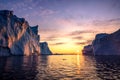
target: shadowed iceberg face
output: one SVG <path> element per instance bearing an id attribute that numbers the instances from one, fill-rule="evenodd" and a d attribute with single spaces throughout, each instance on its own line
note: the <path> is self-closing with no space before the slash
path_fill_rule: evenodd
<path id="1" fill-rule="evenodd" d="M 120 28 L 119 30 L 111 34 L 101 33 L 102 34 L 97 34 L 90 47 L 89 45 L 84 47 L 83 51 L 86 52 L 88 52 L 86 51 L 91 49 L 91 51 L 92 51 L 94 55 L 120 55 Z M 89 55 L 89 52 L 88 53 Z"/>
<path id="2" fill-rule="evenodd" d="M 93 53 L 93 49 L 92 45 L 87 45 L 86 47 L 85 45 L 82 51 L 83 54 L 88 55 L 95 55 Z"/>
<path id="3" fill-rule="evenodd" d="M 38 53 L 39 55 L 40 51 L 39 40 L 39 35 L 36 33 L 34 33 L 34 29 L 33 31 L 29 26 L 28 22 L 23 18 L 18 18 L 17 16 L 13 15 L 13 11 L 3 10 L 1 10 L 0 13 L 0 54 L 1 56 L 5 55 L 3 56 L 8 55 L 31 55 L 33 53 Z M 36 26 L 35 29 L 36 31 L 38 28 L 36 30 Z"/>
<path id="4" fill-rule="evenodd" d="M 98 35 L 96 35 L 96 37 L 92 44 L 93 46 L 93 50 L 96 56 L 97 55 L 120 55 L 120 39 L 119 34 L 120 36 L 120 30 L 117 31 L 111 34 L 103 34 L 105 35 L 101 34 L 100 35 L 99 34 L 100 38 L 97 38 Z"/>
<path id="5" fill-rule="evenodd" d="M 41 42 L 40 44 L 41 54 L 52 54 L 52 53 L 49 48 L 48 45 L 48 43 L 46 42 Z"/>

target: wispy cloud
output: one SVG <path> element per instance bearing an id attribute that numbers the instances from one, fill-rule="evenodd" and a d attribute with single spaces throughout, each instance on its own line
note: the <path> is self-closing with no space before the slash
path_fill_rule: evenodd
<path id="1" fill-rule="evenodd" d="M 57 40 L 57 36 L 56 35 L 53 35 L 49 36 L 43 39 L 46 41 L 53 41 Z"/>
<path id="2" fill-rule="evenodd" d="M 76 39 L 79 40 L 84 38 L 81 36 L 74 36 L 76 37 L 72 37 L 72 39 Z"/>
<path id="3" fill-rule="evenodd" d="M 116 26 L 120 25 L 120 18 L 114 18 L 116 19 L 104 20 L 97 20 L 93 21 L 93 25 L 103 27 L 107 27 L 111 26 L 118 27 Z"/>
<path id="4" fill-rule="evenodd" d="M 93 40 L 87 40 L 86 42 L 87 44 L 91 44 Z"/>
<path id="5" fill-rule="evenodd" d="M 61 45 L 66 43 L 64 42 L 58 42 L 54 43 L 49 45 Z"/>
<path id="6" fill-rule="evenodd" d="M 77 42 L 74 44 L 79 45 L 85 45 L 87 43 L 85 42 Z"/>
<path id="7" fill-rule="evenodd" d="M 91 33 L 98 32 L 96 31 L 90 30 L 86 30 L 80 31 L 82 30 L 76 30 L 78 31 L 74 31 L 68 34 L 70 36 L 81 35 L 82 34 Z"/>
<path id="8" fill-rule="evenodd" d="M 56 13 L 57 11 L 52 10 L 48 9 L 42 9 L 39 13 L 38 15 L 43 16 L 51 15 Z"/>
<path id="9" fill-rule="evenodd" d="M 50 33 L 54 32 L 58 32 L 58 30 L 57 29 L 45 28 L 40 28 L 39 31 L 39 33 L 45 33 L 52 32 Z"/>
<path id="10" fill-rule="evenodd" d="M 78 25 L 77 24 L 75 20 L 71 19 L 67 19 L 64 17 L 62 18 L 60 18 L 56 20 L 56 24 L 61 25 L 61 27 L 65 28 L 63 29 L 67 28 L 67 30 L 69 26 L 69 30 L 71 27 L 72 29 L 74 25 L 74 27 Z"/>
<path id="11" fill-rule="evenodd" d="M 82 45 L 91 44 L 92 42 L 92 40 L 87 40 L 83 42 L 75 42 L 76 45 Z"/>

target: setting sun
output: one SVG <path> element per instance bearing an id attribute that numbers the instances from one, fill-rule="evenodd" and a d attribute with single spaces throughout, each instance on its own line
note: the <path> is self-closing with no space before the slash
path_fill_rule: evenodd
<path id="1" fill-rule="evenodd" d="M 53 54 L 81 54 L 81 51 L 83 46 L 81 45 L 79 45 L 75 44 L 75 42 L 68 38 L 62 38 L 62 40 L 60 41 L 65 42 L 64 44 L 56 45 L 49 45 L 51 50 L 55 53 Z"/>

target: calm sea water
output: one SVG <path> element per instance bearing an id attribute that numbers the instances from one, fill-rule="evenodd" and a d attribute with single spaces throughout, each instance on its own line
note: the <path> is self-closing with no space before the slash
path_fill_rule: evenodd
<path id="1" fill-rule="evenodd" d="M 107 80 L 113 79 L 111 80 L 119 80 L 120 78 L 120 56 L 98 56 L 94 57 L 90 56 L 74 55 L 44 55 L 40 56 L 22 56 L 4 57 L 0 57 L 0 80 L 37 80 Z"/>

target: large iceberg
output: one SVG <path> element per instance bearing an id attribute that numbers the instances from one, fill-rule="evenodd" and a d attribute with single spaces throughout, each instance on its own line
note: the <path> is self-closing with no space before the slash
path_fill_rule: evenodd
<path id="1" fill-rule="evenodd" d="M 39 38 L 38 31 L 35 30 L 38 30 L 37 27 L 30 27 L 27 21 L 23 18 L 19 18 L 15 15 L 13 15 L 13 11 L 5 10 L 1 10 L 0 13 L 0 56 L 15 55 L 30 55 L 34 53 L 36 54 L 40 54 Z"/>
<path id="2" fill-rule="evenodd" d="M 94 55 L 120 55 L 120 28 L 119 30 L 113 33 L 109 34 L 104 33 L 98 34 L 96 36 L 92 43 L 91 49 Z M 89 46 L 86 50 L 86 46 L 83 50 L 84 51 L 88 52 L 87 51 L 85 51 L 89 49 Z"/>

